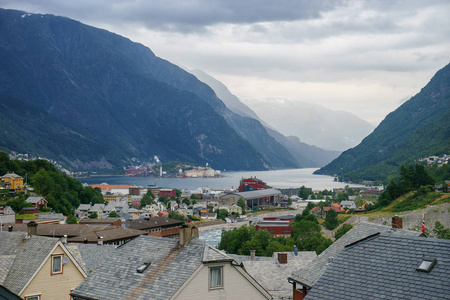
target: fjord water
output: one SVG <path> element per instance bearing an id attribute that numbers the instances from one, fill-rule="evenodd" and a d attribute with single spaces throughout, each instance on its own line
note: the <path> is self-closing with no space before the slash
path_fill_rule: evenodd
<path id="1" fill-rule="evenodd" d="M 213 189 L 229 189 L 238 188 L 241 178 L 256 177 L 264 181 L 270 186 L 277 188 L 299 188 L 303 185 L 314 190 L 332 189 L 345 187 L 349 183 L 335 182 L 333 177 L 324 175 L 312 175 L 316 168 L 305 168 L 303 169 L 292 169 L 265 171 L 250 171 L 228 172 L 222 172 L 223 177 L 219 178 L 170 178 L 148 177 L 110 176 L 98 176 L 86 178 L 78 178 L 82 183 L 93 184 L 107 183 L 110 184 L 126 184 L 145 187 L 150 185 L 154 185 L 164 188 L 176 188 L 181 190 L 185 189 L 194 190 L 200 187 L 207 187 Z M 359 186 L 354 183 L 349 186 Z"/>

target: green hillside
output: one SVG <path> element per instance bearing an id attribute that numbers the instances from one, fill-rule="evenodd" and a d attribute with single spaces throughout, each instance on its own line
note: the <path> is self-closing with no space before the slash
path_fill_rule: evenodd
<path id="1" fill-rule="evenodd" d="M 344 152 L 336 159 L 326 166 L 318 170 L 315 174 L 337 175 L 343 180 L 351 181 L 374 180 L 385 180 L 389 174 L 395 174 L 400 165 L 411 163 L 418 158 L 433 155 L 450 154 L 450 64 L 437 72 L 437 73 L 421 91 L 385 118 L 376 129 L 357 146 Z"/>

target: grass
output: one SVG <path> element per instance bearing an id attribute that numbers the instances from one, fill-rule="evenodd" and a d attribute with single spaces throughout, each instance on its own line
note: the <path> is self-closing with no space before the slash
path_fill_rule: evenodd
<path id="1" fill-rule="evenodd" d="M 15 217 L 17 219 L 21 219 L 30 220 L 37 219 L 37 216 L 33 214 L 28 214 L 29 213 L 25 214 L 16 214 Z"/>

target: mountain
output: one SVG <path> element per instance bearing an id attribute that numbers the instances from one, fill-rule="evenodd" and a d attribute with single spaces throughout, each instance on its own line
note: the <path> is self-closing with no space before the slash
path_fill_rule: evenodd
<path id="1" fill-rule="evenodd" d="M 299 164 L 302 167 L 319 167 L 324 166 L 340 155 L 341 151 L 334 151 L 324 150 L 318 147 L 309 145 L 302 142 L 297 137 L 293 136 L 287 137 L 281 134 L 268 124 L 261 120 L 253 110 L 239 100 L 239 98 L 232 94 L 224 84 L 208 74 L 201 70 L 196 69 L 188 71 L 197 76 L 197 78 L 211 87 L 228 108 L 240 116 L 245 117 L 252 118 L 259 121 L 264 127 L 268 134 L 276 140 L 280 144 L 286 148 Z"/>
<path id="2" fill-rule="evenodd" d="M 248 101 L 247 104 L 251 105 L 257 115 L 285 135 L 297 136 L 304 143 L 325 149 L 339 151 L 343 151 L 355 146 L 365 137 L 373 131 L 374 126 L 354 115 L 348 112 L 330 110 L 319 105 L 303 102 L 295 102 L 285 99 L 269 99 L 266 101 Z"/>
<path id="3" fill-rule="evenodd" d="M 0 110 L 1 132 L 0 148 L 39 155 L 54 159 L 75 169 L 116 169 L 127 165 L 132 157 L 149 162 L 156 154 L 162 161 L 179 160 L 203 164 L 208 163 L 215 168 L 237 170 L 259 170 L 271 168 L 298 167 L 297 162 L 287 150 L 268 134 L 257 120 L 241 116 L 230 111 L 216 95 L 212 89 L 191 74 L 163 59 L 156 57 L 149 48 L 107 31 L 95 28 L 67 18 L 50 15 L 29 14 L 20 11 L 0 9 L 0 103 L 5 109 Z"/>
<path id="4" fill-rule="evenodd" d="M 344 152 L 334 161 L 316 172 L 317 174 L 338 175 L 344 180 L 359 181 L 364 179 L 371 180 L 385 180 L 387 175 L 395 173 L 400 165 L 410 163 L 419 158 L 433 155 L 450 154 L 450 64 L 437 72 L 427 85 L 416 95 L 388 115 L 373 132 L 368 136 L 357 146 Z"/>

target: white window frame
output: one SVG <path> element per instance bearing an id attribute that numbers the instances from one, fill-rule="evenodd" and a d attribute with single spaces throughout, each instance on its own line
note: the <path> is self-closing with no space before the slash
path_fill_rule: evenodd
<path id="1" fill-rule="evenodd" d="M 217 265 L 215 266 L 210 266 L 208 269 L 208 284 L 209 290 L 222 289 L 224 288 L 224 270 L 223 265 Z M 218 270 L 216 269 L 220 270 L 220 285 L 212 285 L 212 274 L 213 270 Z"/>
<path id="2" fill-rule="evenodd" d="M 61 254 L 57 254 L 59 255 L 52 255 L 51 258 L 51 275 L 56 275 L 63 274 L 63 265 L 62 261 L 63 259 L 63 255 Z M 56 258 L 59 257 L 60 259 L 60 271 L 54 271 L 54 259 Z"/>

